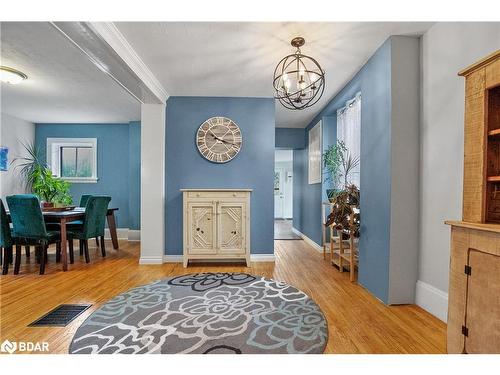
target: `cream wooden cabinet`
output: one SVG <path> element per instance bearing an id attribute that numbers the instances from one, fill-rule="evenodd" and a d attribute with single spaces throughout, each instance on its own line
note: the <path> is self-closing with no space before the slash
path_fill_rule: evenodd
<path id="1" fill-rule="evenodd" d="M 210 260 L 217 259 L 245 259 L 248 267 L 250 263 L 250 199 L 251 189 L 180 189 L 183 193 L 183 264 L 186 268 L 190 259 Z"/>

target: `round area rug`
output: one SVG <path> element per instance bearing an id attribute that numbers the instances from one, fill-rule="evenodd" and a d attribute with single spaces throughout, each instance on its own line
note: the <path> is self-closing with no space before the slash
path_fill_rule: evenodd
<path id="1" fill-rule="evenodd" d="M 150 284 L 132 289 L 114 298 L 93 313 L 78 329 L 69 348 L 69 353 L 238 353 L 322 353 L 327 342 L 328 332 L 326 320 L 317 304 L 303 292 L 285 283 L 243 273 L 198 273 L 160 280 Z"/>

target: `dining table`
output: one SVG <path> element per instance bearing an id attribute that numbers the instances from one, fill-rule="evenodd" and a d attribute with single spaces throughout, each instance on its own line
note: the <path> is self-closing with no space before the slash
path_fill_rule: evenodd
<path id="1" fill-rule="evenodd" d="M 67 236 L 67 231 L 66 224 L 78 220 L 84 220 L 85 216 L 85 207 L 76 207 L 69 210 L 63 210 L 59 211 L 53 210 L 42 210 L 43 218 L 46 223 L 56 223 L 60 225 L 61 247 L 61 260 L 63 268 L 63 271 L 67 271 L 68 267 Z M 115 249 L 119 248 L 116 225 L 115 215 L 115 211 L 118 211 L 118 208 L 108 208 L 106 217 L 113 247 Z M 9 218 L 10 219 L 9 211 L 7 211 Z"/>

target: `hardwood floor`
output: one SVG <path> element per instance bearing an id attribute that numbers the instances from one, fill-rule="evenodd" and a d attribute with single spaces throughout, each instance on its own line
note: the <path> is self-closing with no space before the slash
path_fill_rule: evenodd
<path id="1" fill-rule="evenodd" d="M 186 273 L 218 271 L 251 273 L 288 282 L 311 296 L 319 305 L 327 318 L 329 326 L 329 339 L 325 353 L 444 353 L 446 349 L 445 336 L 446 325 L 415 305 L 395 306 L 386 306 L 361 287 L 349 281 L 348 273 L 340 273 L 322 259 L 322 255 L 301 241 L 275 241 L 276 263 L 254 263 L 248 268 L 237 265 L 201 264 L 184 269 L 181 264 L 138 265 L 139 243 L 122 241 L 118 251 L 112 249 L 111 243 L 106 244 L 108 256 L 103 259 L 95 248 L 90 248 L 91 264 L 86 264 L 75 248 L 75 264 L 69 266 L 69 271 L 63 274 L 60 264 L 56 264 L 53 249 L 49 256 L 49 262 L 45 275 L 41 276 L 37 273 L 38 268 L 33 253 L 29 262 L 23 257 L 21 271 L 17 276 L 12 275 L 12 267 L 8 275 L 0 277 L 0 342 L 6 339 L 13 341 L 48 341 L 51 353 L 67 353 L 72 336 L 80 324 L 99 306 L 116 295 L 135 286 L 148 283 L 157 279 Z M 28 324 L 62 303 L 92 303 L 91 308 L 66 327 L 30 328 Z"/>

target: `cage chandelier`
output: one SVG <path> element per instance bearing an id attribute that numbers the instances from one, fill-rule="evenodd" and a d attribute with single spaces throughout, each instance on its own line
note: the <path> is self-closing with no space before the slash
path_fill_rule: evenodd
<path id="1" fill-rule="evenodd" d="M 310 107 L 319 101 L 324 91 L 325 85 L 325 73 L 317 61 L 312 57 L 302 54 L 300 49 L 305 43 L 305 39 L 301 37 L 296 37 L 291 40 L 291 45 L 296 48 L 296 52 L 287 56 L 280 60 L 275 69 L 274 73 L 273 84 L 275 92 L 275 98 L 279 100 L 284 107 L 294 110 L 301 110 Z"/>

